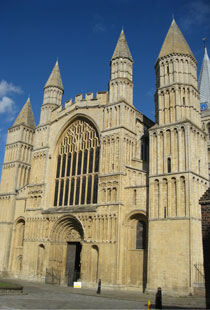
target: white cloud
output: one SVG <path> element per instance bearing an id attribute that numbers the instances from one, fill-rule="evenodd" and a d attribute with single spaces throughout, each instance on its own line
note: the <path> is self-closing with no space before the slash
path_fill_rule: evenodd
<path id="1" fill-rule="evenodd" d="M 210 16 L 210 4 L 209 0 L 195 0 L 191 2 L 189 2 L 183 6 L 183 11 L 185 12 L 180 20 L 180 24 L 182 24 L 182 28 L 183 28 L 187 31 L 189 31 L 192 26 L 197 25 L 202 26 L 207 29 L 209 29 L 210 27 L 210 22 L 209 24 Z"/>
<path id="2" fill-rule="evenodd" d="M 15 102 L 10 98 L 6 96 L 2 96 L 4 97 L 0 98 L 0 114 L 2 114 L 6 112 L 12 113 L 13 114 Z"/>
<path id="3" fill-rule="evenodd" d="M 15 86 L 15 85 L 4 80 L 3 80 L 1 81 L 0 82 L 0 114 L 6 114 L 6 121 L 10 121 L 14 119 L 14 117 L 16 110 L 15 101 L 11 98 L 12 94 L 18 94 L 22 93 L 22 90 L 19 86 Z"/>
<path id="4" fill-rule="evenodd" d="M 3 80 L 0 83 L 0 97 L 2 97 L 12 93 L 18 93 L 18 94 L 22 93 L 22 91 L 20 87 L 18 86 L 13 85 L 12 83 L 8 83 L 7 81 Z"/>

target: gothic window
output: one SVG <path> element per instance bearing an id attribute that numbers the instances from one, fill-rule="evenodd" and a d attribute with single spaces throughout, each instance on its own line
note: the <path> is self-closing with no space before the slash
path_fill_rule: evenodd
<path id="1" fill-rule="evenodd" d="M 87 120 L 81 119 L 77 119 L 65 131 L 58 147 L 57 162 L 54 197 L 54 206 L 66 206 L 73 205 L 97 203 L 98 195 L 98 175 L 99 169 L 100 147 L 100 143 L 97 131 Z"/>
<path id="2" fill-rule="evenodd" d="M 146 224 L 145 222 L 140 220 L 140 221 L 137 222 L 136 231 L 136 249 L 146 249 Z"/>

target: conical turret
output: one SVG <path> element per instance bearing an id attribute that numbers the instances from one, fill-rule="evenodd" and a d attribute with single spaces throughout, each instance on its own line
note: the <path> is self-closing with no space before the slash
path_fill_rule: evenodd
<path id="1" fill-rule="evenodd" d="M 113 54 L 112 59 L 113 60 L 117 58 L 127 58 L 132 61 L 133 61 L 133 59 L 130 52 L 125 36 L 123 29 L 122 30 L 119 38 L 115 49 Z"/>
<path id="2" fill-rule="evenodd" d="M 31 156 L 33 148 L 33 143 L 34 135 L 36 127 L 33 113 L 30 101 L 30 98 L 28 98 L 22 109 L 16 119 L 12 127 L 8 129 L 7 141 L 5 149 L 4 165 L 8 165 L 8 169 L 3 169 L 2 173 L 1 192 L 16 192 L 16 190 L 24 186 L 28 183 L 31 169 Z M 13 177 L 11 180 L 11 175 Z"/>
<path id="3" fill-rule="evenodd" d="M 155 97 L 156 107 L 156 122 L 161 125 L 183 121 L 187 119 L 193 121 L 197 126 L 201 127 L 199 95 L 197 88 L 197 62 L 189 46 L 174 19 L 173 19 L 161 49 L 155 66 L 156 74 L 156 87 L 157 89 Z"/>
<path id="4" fill-rule="evenodd" d="M 182 33 L 176 23 L 174 19 L 173 20 L 167 34 L 165 39 L 158 57 L 159 58 L 166 56 L 170 54 L 176 54 L 191 55 L 195 60 L 195 58 L 191 50 Z"/>
<path id="5" fill-rule="evenodd" d="M 16 126 L 22 124 L 34 129 L 36 127 L 34 119 L 34 117 L 31 104 L 30 102 L 30 98 L 28 98 L 20 113 L 19 114 L 14 123 L 13 126 Z"/>
<path id="6" fill-rule="evenodd" d="M 117 103 L 124 100 L 127 104 L 133 105 L 133 84 L 132 80 L 133 70 L 132 68 L 133 64 L 133 60 L 126 40 L 125 35 L 123 29 L 120 35 L 115 49 L 111 61 L 111 76 L 109 84 L 109 103 Z"/>
<path id="7" fill-rule="evenodd" d="M 62 105 L 62 98 L 64 91 L 63 84 L 61 78 L 58 61 L 56 61 L 56 63 L 48 80 L 44 88 L 44 96 L 43 103 L 41 111 L 40 122 L 41 125 L 49 123 L 51 118 L 51 112 L 56 108 Z"/>
<path id="8" fill-rule="evenodd" d="M 205 103 L 206 104 L 208 109 L 210 109 L 210 61 L 208 55 L 206 45 L 205 47 L 204 56 L 202 65 L 199 78 L 198 84 L 198 88 L 200 92 L 200 103 L 203 104 Z"/>
<path id="9" fill-rule="evenodd" d="M 59 88 L 64 91 L 63 85 L 60 73 L 58 61 L 56 61 L 56 63 L 48 80 L 47 83 L 46 83 L 44 88 L 46 89 L 48 87 L 55 87 Z"/>

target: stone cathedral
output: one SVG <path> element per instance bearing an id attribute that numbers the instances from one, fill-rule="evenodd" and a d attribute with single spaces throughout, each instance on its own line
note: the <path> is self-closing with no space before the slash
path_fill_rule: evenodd
<path id="1" fill-rule="evenodd" d="M 83 287 L 95 287 L 100 278 L 104 287 L 115 289 L 130 289 L 144 291 L 156 291 L 158 286 L 167 293 L 194 294 L 203 284 L 203 264 L 200 205 L 199 199 L 208 187 L 208 178 L 207 135 L 201 123 L 200 96 L 197 86 L 197 62 L 175 21 L 173 20 L 155 64 L 156 80 L 155 107 L 155 123 L 136 109 L 133 100 L 133 61 L 123 30 L 121 33 L 110 63 L 110 78 L 108 91 L 98 92 L 95 97 L 90 93 L 76 96 L 75 100 L 69 100 L 62 107 L 63 86 L 58 63 L 56 63 L 44 88 L 44 95 L 38 127 L 35 123 L 30 100 L 26 102 L 13 125 L 8 131 L 0 188 L 0 226 L 1 236 L 0 271 L 2 275 L 71 286 L 76 281 L 81 282 Z"/>

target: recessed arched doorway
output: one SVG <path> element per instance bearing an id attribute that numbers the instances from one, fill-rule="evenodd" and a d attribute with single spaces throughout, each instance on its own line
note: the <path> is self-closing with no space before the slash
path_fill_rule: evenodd
<path id="1" fill-rule="evenodd" d="M 84 237 L 84 231 L 82 225 L 78 219 L 75 216 L 70 215 L 64 216 L 57 220 L 52 229 L 51 236 L 51 245 L 49 265 L 48 272 L 48 279 L 52 279 L 51 283 L 65 283 L 69 286 L 72 286 L 74 282 L 81 278 L 81 262 L 82 244 Z"/>

